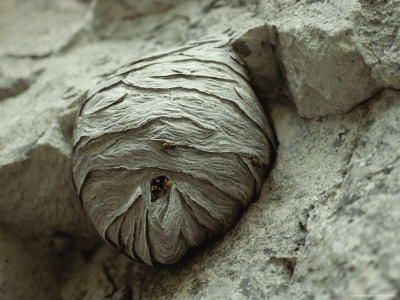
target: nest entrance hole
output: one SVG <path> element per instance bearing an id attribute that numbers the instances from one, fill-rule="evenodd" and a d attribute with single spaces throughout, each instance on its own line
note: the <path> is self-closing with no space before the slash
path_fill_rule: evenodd
<path id="1" fill-rule="evenodd" d="M 172 184 L 171 180 L 166 176 L 160 176 L 153 178 L 150 183 L 151 202 L 154 202 L 164 195 L 168 195 Z"/>

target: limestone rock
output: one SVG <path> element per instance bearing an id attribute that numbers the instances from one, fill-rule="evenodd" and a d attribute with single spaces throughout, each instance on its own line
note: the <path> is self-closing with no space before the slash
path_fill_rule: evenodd
<path id="1" fill-rule="evenodd" d="M 283 67 L 282 71 L 287 82 L 288 88 L 300 115 L 306 117 L 312 117 L 345 112 L 371 96 L 379 87 L 371 75 L 357 44 L 357 40 L 354 31 L 354 19 L 359 10 L 359 6 L 356 0 L 331 2 L 315 1 L 307 1 L 303 2 L 293 9 L 286 12 L 282 18 L 277 19 L 275 24 L 272 28 L 276 36 L 277 51 Z"/>
<path id="2" fill-rule="evenodd" d="M 0 203 L 1 207 L 0 214 L 1 221 L 12 226 L 25 235 L 41 235 L 48 237 L 55 231 L 62 231 L 87 236 L 93 235 L 93 230 L 84 213 L 77 203 L 77 197 L 71 181 L 70 160 L 71 148 L 69 144 L 77 102 L 80 98 L 76 97 L 71 101 L 62 100 L 60 95 L 49 93 L 43 93 L 50 84 L 58 81 L 57 76 L 43 72 L 32 86 L 23 93 L 2 100 L 0 112 L 0 142 L 1 146 L 0 161 Z"/>
<path id="3" fill-rule="evenodd" d="M 48 56 L 55 51 L 59 50 L 65 46 L 75 35 L 84 22 L 88 4 L 83 1 L 49 1 L 45 0 L 25 1 L 15 1 L 5 0 L 0 2 L 0 28 L 7 28 L 7 30 L 0 30 L 0 55 L 6 55 L 11 57 L 40 59 Z"/>
<path id="4" fill-rule="evenodd" d="M 8 230 L 6 226 L 1 222 L 0 231 L 0 299 L 59 299 L 59 294 L 56 277 L 52 274 L 53 262 L 46 254 L 47 250 L 40 249 L 29 241 L 19 238 L 13 230 Z"/>
<path id="5" fill-rule="evenodd" d="M 400 235 L 397 228 L 400 224 L 399 181 L 400 176 L 399 149 L 400 92 L 386 91 L 364 106 L 365 112 L 362 118 L 357 119 L 361 129 L 355 138 L 353 149 L 350 153 L 342 182 L 337 190 L 326 199 L 326 203 L 319 209 L 311 212 L 307 224 L 307 236 L 304 247 L 299 253 L 296 266 L 289 289 L 291 297 L 306 299 L 311 297 L 322 298 L 351 298 L 357 295 L 383 295 L 391 299 L 397 299 L 400 294 L 400 258 L 399 253 Z"/>
<path id="6" fill-rule="evenodd" d="M 283 84 L 279 64 L 274 52 L 274 47 L 271 43 L 272 38 L 270 36 L 268 26 L 261 23 L 261 24 L 250 29 L 244 32 L 237 32 L 232 44 L 233 48 L 238 54 L 248 69 L 252 84 L 258 94 L 270 99 L 278 97 L 282 92 Z"/>
<path id="7" fill-rule="evenodd" d="M 92 258 L 85 262 L 79 259 L 71 263 L 76 272 L 70 272 L 65 280 L 62 284 L 60 291 L 60 299 L 64 300 L 77 299 L 83 300 L 100 299 L 112 299 L 116 300 L 131 299 L 140 299 L 142 284 L 149 271 L 149 267 L 142 265 L 136 264 L 132 261 L 107 245 L 103 245 L 94 253 Z"/>
<path id="8" fill-rule="evenodd" d="M 93 7 L 86 1 L 39 0 L 25 1 L 3 0 L 0 4 L 0 56 L 2 76 L 0 83 L 4 96 L 0 102 L 0 299 L 88 299 L 109 298 L 168 299 L 172 298 L 207 299 L 224 298 L 245 299 L 351 299 L 358 295 L 383 295 L 395 299 L 400 297 L 399 229 L 399 118 L 399 1 L 343 1 L 292 0 L 272 1 L 185 1 L 155 13 L 112 19 L 109 27 L 93 29 Z M 78 104 L 90 87 L 103 80 L 105 73 L 139 57 L 213 34 L 226 34 L 246 63 L 252 77 L 251 82 L 266 98 L 262 100 L 270 116 L 280 144 L 273 170 L 263 186 L 261 195 L 228 234 L 174 267 L 150 270 L 135 264 L 101 242 L 80 206 L 70 176 L 71 136 Z M 294 106 L 285 98 L 289 94 Z"/>
<path id="9" fill-rule="evenodd" d="M 38 70 L 29 74 L 25 74 L 21 76 L 14 76 L 8 73 L 6 74 L 0 70 L 0 100 L 10 97 L 13 97 L 25 91 L 34 83 L 36 79 L 40 74 L 42 70 Z"/>
<path id="10" fill-rule="evenodd" d="M 400 1 L 376 1 L 352 0 L 350 1 L 302 1 L 284 10 L 271 22 L 264 25 L 255 25 L 252 29 L 242 34 L 234 43 L 239 53 L 249 57 L 244 59 L 254 79 L 254 83 L 269 98 L 277 97 L 271 91 L 277 80 L 277 74 L 281 74 L 289 95 L 293 100 L 301 116 L 308 118 L 346 112 L 384 88 L 399 88 L 400 82 L 400 37 L 397 24 L 400 17 Z"/>
<path id="11" fill-rule="evenodd" d="M 122 0 L 115 1 L 103 0 L 94 0 L 92 6 L 92 19 L 91 23 L 96 33 L 100 36 L 105 37 L 109 37 L 113 34 L 115 34 L 115 30 L 120 24 L 126 20 L 143 17 L 150 14 L 159 13 L 167 10 L 183 0 Z"/>
<path id="12" fill-rule="evenodd" d="M 371 75 L 380 87 L 390 87 L 400 89 L 400 34 L 398 25 L 400 17 L 400 1 L 396 0 L 386 1 L 382 0 L 376 1 L 358 0 L 360 7 L 354 17 L 354 32 L 357 46 L 367 65 L 370 71 Z"/>

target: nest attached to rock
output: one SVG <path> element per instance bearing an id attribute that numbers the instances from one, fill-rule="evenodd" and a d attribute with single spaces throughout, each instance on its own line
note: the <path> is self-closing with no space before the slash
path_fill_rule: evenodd
<path id="1" fill-rule="evenodd" d="M 82 203 L 100 235 L 131 258 L 141 261 L 148 265 L 177 263 L 190 247 L 197 247 L 209 238 L 225 232 L 236 222 L 239 215 L 260 192 L 263 178 L 267 173 L 274 148 L 272 131 L 263 109 L 249 85 L 247 74 L 239 59 L 227 47 L 226 43 L 216 39 L 190 43 L 182 47 L 140 59 L 115 71 L 102 83 L 89 92 L 80 107 L 74 130 L 73 145 L 73 178 Z"/>

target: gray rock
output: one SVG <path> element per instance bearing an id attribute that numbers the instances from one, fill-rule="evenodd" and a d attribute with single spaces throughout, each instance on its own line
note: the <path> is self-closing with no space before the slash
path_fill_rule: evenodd
<path id="1" fill-rule="evenodd" d="M 117 1 L 117 2 L 105 0 L 93 0 L 92 9 L 91 23 L 96 34 L 102 37 L 112 37 L 120 24 L 126 20 L 138 18 L 151 14 L 154 14 L 167 11 L 175 5 L 186 0 L 133 0 Z"/>
<path id="2" fill-rule="evenodd" d="M 0 105 L 0 298 L 11 299 L 124 299 L 128 298 L 143 299 L 209 299 L 222 298 L 245 299 L 352 299 L 358 295 L 385 295 L 389 298 L 400 298 L 399 215 L 399 81 L 399 1 L 291 1 L 183 1 L 165 11 L 149 10 L 149 15 L 132 12 L 131 17 L 110 20 L 110 27 L 93 28 L 93 12 L 87 1 L 5 1 L 0 4 L 0 57 L 2 73 L 0 84 L 6 91 Z M 111 70 L 141 56 L 213 34 L 227 34 L 249 68 L 253 86 L 266 98 L 262 100 L 267 109 L 280 144 L 274 168 L 265 182 L 260 197 L 244 214 L 240 221 L 227 235 L 192 253 L 181 264 L 165 269 L 151 269 L 135 264 L 102 243 L 80 206 L 70 177 L 71 134 L 78 104 L 85 93 Z M 43 70 L 33 81 L 31 76 L 36 70 Z M 295 105 L 284 99 L 287 93 Z M 18 87 L 20 80 L 28 84 Z"/>
<path id="3" fill-rule="evenodd" d="M 319 209 L 312 212 L 307 223 L 307 234 L 305 245 L 299 253 L 296 266 L 289 290 L 292 297 L 303 299 L 314 297 L 320 299 L 351 298 L 357 295 L 384 295 L 391 300 L 400 297 L 400 258 L 399 254 L 400 236 L 398 229 L 400 225 L 400 205 L 398 198 L 400 190 L 399 181 L 400 174 L 399 130 L 400 111 L 399 107 L 400 93 L 387 90 L 364 106 L 365 114 L 362 119 L 352 119 L 359 122 L 360 129 L 355 139 L 354 147 L 349 156 L 343 180 L 337 190 L 326 199 L 326 203 Z"/>
<path id="4" fill-rule="evenodd" d="M 47 57 L 56 51 L 60 50 L 74 38 L 82 26 L 87 10 L 88 4 L 83 1 L 49 1 L 45 0 L 23 1 L 4 0 L 0 5 L 0 38 L 1 42 L 0 49 L 0 55 L 6 55 L 11 57 L 39 59 Z"/>
<path id="5" fill-rule="evenodd" d="M 358 1 L 316 2 L 308 2 L 302 3 L 288 11 L 275 21 L 274 27 L 279 58 L 282 63 L 284 75 L 291 95 L 301 116 L 310 118 L 312 117 L 345 112 L 371 96 L 379 87 L 371 75 L 357 44 L 357 38 L 354 32 L 354 19 L 359 10 Z"/>
<path id="6" fill-rule="evenodd" d="M 67 277 L 62 281 L 60 291 L 60 298 L 64 300 L 77 299 L 85 300 L 96 299 L 112 299 L 116 300 L 129 299 L 140 299 L 143 280 L 147 275 L 149 271 L 149 267 L 137 264 L 132 261 L 107 245 L 102 245 L 87 262 L 79 258 L 71 263 L 70 271 Z"/>
<path id="7" fill-rule="evenodd" d="M 0 100 L 10 97 L 13 97 L 27 90 L 36 80 L 36 78 L 41 74 L 41 70 L 36 71 L 30 74 L 24 75 L 26 76 L 16 77 L 4 74 L 0 69 Z"/>
<path id="8" fill-rule="evenodd" d="M 5 99 L 1 102 L 0 119 L 0 125 L 2 129 L 0 133 L 1 152 L 0 157 L 0 184 L 0 217 L 1 221 L 13 226 L 25 234 L 42 235 L 49 235 L 55 231 L 67 232 L 87 236 L 93 235 L 93 230 L 84 213 L 79 206 L 79 201 L 71 181 L 71 171 L 70 158 L 71 148 L 69 142 L 71 135 L 78 97 L 71 102 L 64 101 L 60 98 L 55 100 L 54 94 L 43 92 L 48 86 L 58 81 L 54 73 L 49 76 L 41 76 L 37 83 L 24 93 L 16 97 Z"/>
<path id="9" fill-rule="evenodd" d="M 398 23 L 400 18 L 400 0 L 385 1 L 383 0 L 376 1 L 358 0 L 360 8 L 356 13 L 354 17 L 354 30 L 357 46 L 369 69 L 372 77 L 376 81 L 378 86 L 389 87 L 400 89 L 400 36 Z"/>
<path id="10" fill-rule="evenodd" d="M 9 229 L 1 222 L 0 231 L 0 299 L 59 299 L 59 293 L 57 280 L 53 273 L 54 263 L 48 256 L 48 249 L 44 249 L 37 246 L 29 240 L 19 238 L 16 233 Z"/>
<path id="11" fill-rule="evenodd" d="M 284 88 L 280 71 L 279 63 L 274 52 L 274 47 L 271 43 L 272 39 L 270 35 L 268 26 L 264 24 L 260 24 L 242 33 L 238 32 L 235 37 L 232 44 L 233 48 L 238 54 L 247 67 L 249 72 L 249 76 L 257 94 L 270 99 L 275 98 L 284 93 L 283 88 Z"/>
<path id="12" fill-rule="evenodd" d="M 352 1 L 310 1 L 302 2 L 283 11 L 275 20 L 271 22 L 259 36 L 265 40 L 264 45 L 271 43 L 276 50 L 276 59 L 280 62 L 282 75 L 290 94 L 301 116 L 308 118 L 346 112 L 358 104 L 369 98 L 376 92 L 384 88 L 399 88 L 400 80 L 399 74 L 400 56 L 399 35 L 397 25 L 400 14 L 400 1 Z M 262 76 L 265 68 L 260 71 L 259 64 L 250 61 L 249 68 L 258 76 Z M 264 57 L 262 60 L 266 66 L 271 65 Z M 267 53 L 272 51 L 267 46 Z M 250 32 L 245 36 L 251 36 Z"/>

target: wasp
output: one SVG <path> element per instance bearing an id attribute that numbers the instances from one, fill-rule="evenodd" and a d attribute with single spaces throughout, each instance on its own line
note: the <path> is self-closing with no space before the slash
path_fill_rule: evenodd
<path id="1" fill-rule="evenodd" d="M 252 163 L 253 165 L 258 167 L 262 167 L 263 165 L 262 161 L 258 158 L 257 157 L 253 157 L 252 159 Z"/>
<path id="2" fill-rule="evenodd" d="M 162 188 L 160 186 L 156 185 L 152 185 L 151 188 L 151 200 L 154 201 L 159 197 L 160 193 L 162 190 Z"/>
<path id="3" fill-rule="evenodd" d="M 162 189 L 158 186 L 151 186 L 151 191 L 153 192 L 157 191 L 161 191 Z"/>
<path id="4" fill-rule="evenodd" d="M 170 188 L 172 185 L 172 181 L 168 179 L 169 180 L 166 180 L 164 184 L 164 188 Z"/>
<path id="5" fill-rule="evenodd" d="M 161 195 L 161 194 L 165 194 L 168 195 L 171 187 L 173 183 L 172 182 L 172 181 L 165 176 L 160 176 L 158 177 L 153 179 L 151 183 L 150 189 L 151 195 L 151 199 L 153 202 L 157 200 Z"/>
<path id="6" fill-rule="evenodd" d="M 171 187 L 172 185 L 172 181 L 168 179 L 164 182 L 164 186 L 163 190 L 164 194 L 167 194 L 168 196 Z"/>
<path id="7" fill-rule="evenodd" d="M 171 140 L 173 141 L 171 143 L 167 142 L 165 142 L 161 145 L 166 149 L 174 149 L 178 146 L 175 144 L 175 140 Z"/>

